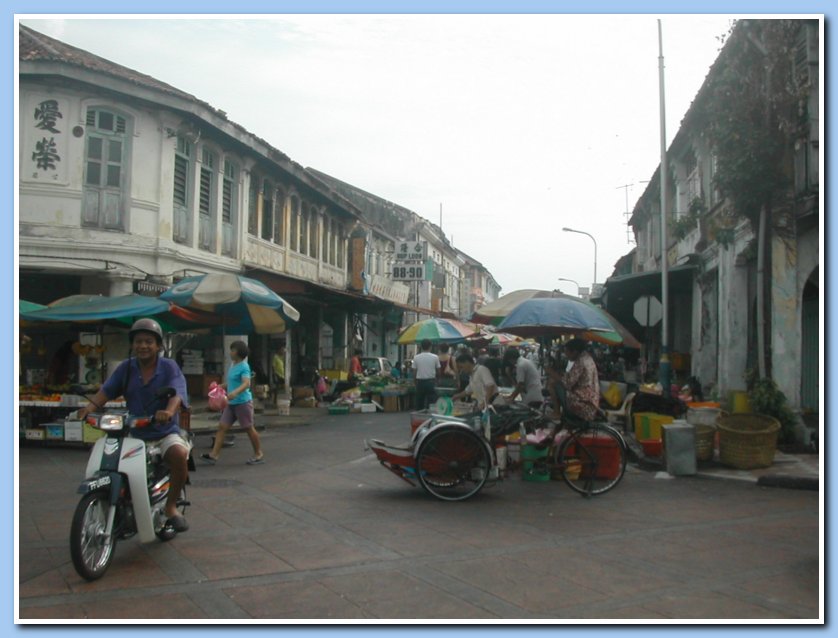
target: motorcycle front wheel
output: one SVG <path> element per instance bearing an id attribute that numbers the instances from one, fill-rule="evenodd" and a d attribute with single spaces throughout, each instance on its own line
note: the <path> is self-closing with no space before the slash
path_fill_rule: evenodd
<path id="1" fill-rule="evenodd" d="M 113 557 L 116 541 L 114 535 L 106 535 L 106 529 L 110 507 L 108 491 L 103 490 L 86 494 L 77 505 L 71 525 L 70 548 L 73 565 L 80 576 L 89 581 L 95 580 L 104 575 Z"/>

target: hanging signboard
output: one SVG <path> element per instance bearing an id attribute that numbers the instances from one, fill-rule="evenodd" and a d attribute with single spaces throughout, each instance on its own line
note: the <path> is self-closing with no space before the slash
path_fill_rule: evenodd
<path id="1" fill-rule="evenodd" d="M 392 268 L 392 279 L 396 281 L 421 281 L 425 280 L 425 264 L 422 262 L 395 262 Z"/>
<path id="2" fill-rule="evenodd" d="M 415 261 L 424 262 L 427 257 L 427 241 L 399 241 L 396 245 L 394 260 L 398 262 L 406 262 Z"/>

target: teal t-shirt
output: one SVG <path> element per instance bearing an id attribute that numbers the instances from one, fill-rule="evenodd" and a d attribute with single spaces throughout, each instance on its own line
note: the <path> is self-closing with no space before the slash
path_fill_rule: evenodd
<path id="1" fill-rule="evenodd" d="M 242 384 L 244 378 L 251 379 L 251 370 L 249 365 L 246 361 L 242 361 L 231 366 L 228 371 L 227 382 L 227 389 L 228 395 Z M 236 405 L 246 403 L 253 400 L 252 393 L 249 387 L 248 389 L 228 401 L 230 405 Z"/>

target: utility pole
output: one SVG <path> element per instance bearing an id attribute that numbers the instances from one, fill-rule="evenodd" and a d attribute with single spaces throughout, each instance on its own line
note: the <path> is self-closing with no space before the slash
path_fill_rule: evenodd
<path id="1" fill-rule="evenodd" d="M 667 184 L 668 174 L 666 146 L 665 105 L 664 74 L 664 62 L 662 40 L 662 22 L 658 18 L 659 52 L 659 80 L 660 102 L 660 136 L 661 158 L 659 173 L 660 187 L 661 243 L 661 268 L 662 312 L 661 351 L 659 367 L 659 381 L 662 387 L 664 397 L 670 397 L 671 369 L 669 358 L 668 313 L 668 287 L 667 222 L 666 206 L 667 200 Z"/>

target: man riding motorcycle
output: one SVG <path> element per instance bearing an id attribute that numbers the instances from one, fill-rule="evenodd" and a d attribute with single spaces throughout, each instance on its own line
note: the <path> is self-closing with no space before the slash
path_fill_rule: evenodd
<path id="1" fill-rule="evenodd" d="M 106 402 L 112 400 L 121 395 L 125 398 L 128 411 L 133 414 L 142 415 L 154 404 L 157 391 L 168 386 L 174 388 L 176 392 L 168 401 L 165 408 L 156 411 L 152 422 L 148 427 L 132 429 L 131 436 L 148 441 L 156 441 L 170 470 L 170 483 L 165 510 L 168 524 L 177 532 L 185 532 L 189 527 L 187 520 L 178 511 L 177 502 L 188 477 L 188 461 L 190 445 L 181 435 L 179 425 L 180 406 L 187 404 L 188 398 L 185 377 L 176 362 L 162 356 L 163 333 L 159 324 L 152 319 L 145 318 L 135 321 L 129 332 L 129 338 L 134 356 L 120 363 L 113 373 L 91 399 L 91 403 L 78 411 L 78 417 L 82 420 L 91 412 L 102 410 Z"/>

